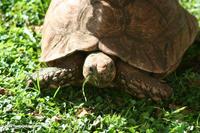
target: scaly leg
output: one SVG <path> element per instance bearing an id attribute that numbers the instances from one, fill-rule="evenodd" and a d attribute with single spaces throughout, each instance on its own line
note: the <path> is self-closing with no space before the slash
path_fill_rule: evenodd
<path id="1" fill-rule="evenodd" d="M 127 92 L 136 97 L 140 98 L 149 97 L 156 101 L 167 98 L 172 95 L 172 89 L 168 84 L 164 83 L 163 83 L 158 79 L 155 78 L 151 76 L 147 73 L 133 67 L 120 61 L 118 61 L 117 66 L 117 73 L 116 82 L 119 87 L 123 89 Z"/>
<path id="2" fill-rule="evenodd" d="M 50 62 L 48 62 L 49 67 L 40 69 L 41 70 L 37 71 L 31 75 L 31 80 L 29 80 L 30 84 L 30 86 L 33 85 L 34 81 L 36 83 L 37 79 L 39 82 L 39 84 L 41 88 L 55 88 L 62 87 L 68 85 L 75 85 L 81 82 L 82 82 L 83 77 L 82 74 L 82 69 L 85 57 L 85 55 L 81 54 L 76 54 L 66 57 Z"/>

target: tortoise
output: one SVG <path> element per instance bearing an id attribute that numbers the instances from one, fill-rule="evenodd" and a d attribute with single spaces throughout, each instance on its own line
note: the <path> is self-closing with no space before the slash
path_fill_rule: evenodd
<path id="1" fill-rule="evenodd" d="M 49 66 L 40 70 L 32 76 L 33 80 L 39 79 L 39 82 L 42 87 L 52 88 L 61 87 L 68 85 L 80 85 L 87 77 L 89 84 L 100 88 L 111 87 L 120 88 L 137 98 L 143 98 L 147 97 L 156 101 L 168 98 L 172 94 L 173 90 L 163 79 L 165 77 L 176 69 L 180 63 L 184 54 L 193 42 L 197 34 L 198 24 L 196 18 L 190 14 L 175 0 L 88 0 L 52 0 L 46 14 L 42 32 L 42 51 L 40 61 L 45 63 Z"/>

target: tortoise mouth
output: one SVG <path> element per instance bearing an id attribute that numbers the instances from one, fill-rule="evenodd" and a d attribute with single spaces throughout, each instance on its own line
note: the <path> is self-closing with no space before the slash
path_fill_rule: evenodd
<path id="1" fill-rule="evenodd" d="M 96 76 L 96 75 L 91 74 L 89 75 L 85 78 L 88 82 L 89 83 L 94 86 L 100 88 L 102 88 L 110 86 L 113 80 L 108 81 L 106 80 L 101 79 L 101 78 Z"/>

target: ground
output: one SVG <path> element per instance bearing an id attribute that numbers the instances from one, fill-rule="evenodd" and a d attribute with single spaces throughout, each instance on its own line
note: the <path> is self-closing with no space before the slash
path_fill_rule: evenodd
<path id="1" fill-rule="evenodd" d="M 200 67 L 198 63 L 200 60 L 200 46 L 197 42 L 188 50 L 184 57 L 180 67 L 172 74 L 166 78 L 167 82 L 174 88 L 174 93 L 172 97 L 164 101 L 156 103 L 147 99 L 142 100 L 136 99 L 125 93 L 111 89 L 99 89 L 85 86 L 85 94 L 87 101 L 84 100 L 82 89 L 69 87 L 62 89 L 53 90 L 46 92 L 41 92 L 39 85 L 31 88 L 26 86 L 26 79 L 27 75 L 45 65 L 38 62 L 40 54 L 40 42 L 41 36 L 37 31 L 39 26 L 43 23 L 43 19 L 50 0 L 1 0 L 0 3 L 0 89 L 0 132 L 65 132 L 69 133 L 78 132 L 112 133 L 119 132 L 121 133 L 126 132 L 135 133 L 139 132 L 150 133 L 159 132 L 163 133 L 167 132 L 174 133 L 192 132 L 196 133 L 200 132 Z M 200 0 L 181 0 L 182 5 L 186 8 L 200 20 Z"/>

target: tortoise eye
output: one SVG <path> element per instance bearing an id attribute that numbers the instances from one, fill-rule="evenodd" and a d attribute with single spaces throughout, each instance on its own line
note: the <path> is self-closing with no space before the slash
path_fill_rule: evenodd
<path id="1" fill-rule="evenodd" d="M 94 73 L 94 68 L 93 67 L 89 67 L 89 72 Z"/>

